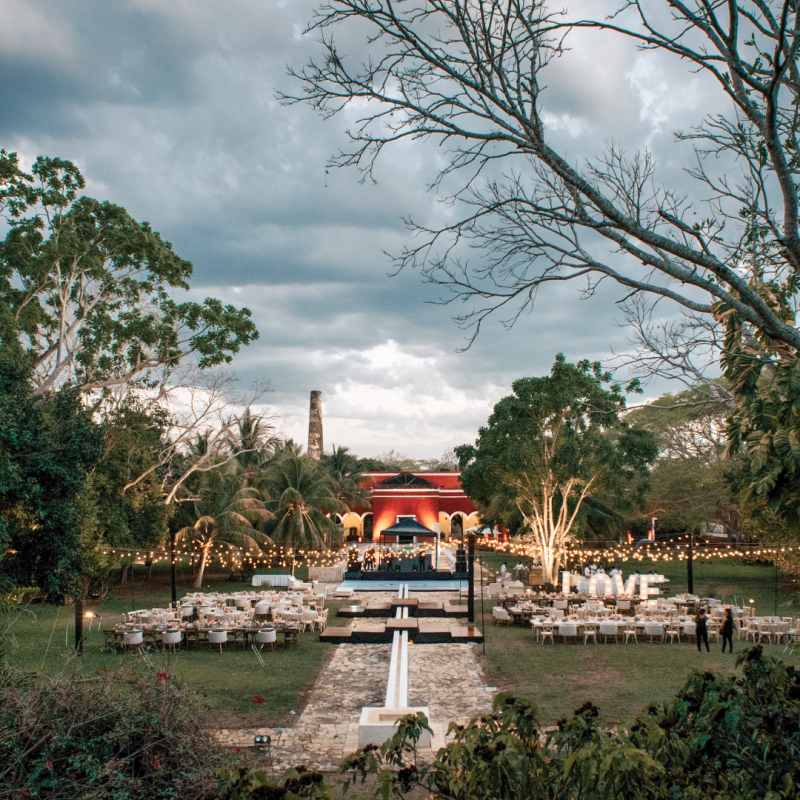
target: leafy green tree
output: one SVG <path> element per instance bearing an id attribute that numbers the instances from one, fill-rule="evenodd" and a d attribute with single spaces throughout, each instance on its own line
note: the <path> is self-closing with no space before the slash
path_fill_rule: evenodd
<path id="1" fill-rule="evenodd" d="M 659 447 L 659 457 L 651 474 L 647 515 L 659 517 L 659 528 L 682 532 L 712 524 L 721 525 L 729 535 L 738 536 L 743 532 L 738 497 L 740 489 L 742 464 L 739 458 L 725 458 L 727 421 L 729 410 L 727 403 L 710 395 L 707 385 L 699 385 L 675 394 L 664 394 L 652 403 L 631 410 L 626 416 L 626 421 L 654 433 Z M 720 380 L 722 391 L 726 388 L 725 381 Z"/>
<path id="2" fill-rule="evenodd" d="M 602 370 L 599 363 L 584 361 L 572 366 L 559 354 L 548 377 L 519 379 L 512 384 L 514 393 L 496 404 L 486 426 L 481 428 L 475 444 L 456 447 L 462 470 L 461 481 L 465 491 L 490 518 L 506 515 L 515 507 L 540 552 L 546 581 L 556 583 L 567 537 L 576 534 L 580 511 L 587 498 L 600 495 L 617 508 L 642 498 L 630 495 L 632 489 L 641 494 L 648 468 L 657 457 L 657 446 L 652 433 L 631 427 L 621 418 L 626 402 L 618 385 L 603 386 L 611 382 L 611 374 Z"/>
<path id="3" fill-rule="evenodd" d="M 274 459 L 263 479 L 271 499 L 265 504 L 275 518 L 266 525 L 265 529 L 276 543 L 294 548 L 324 549 L 330 537 L 335 536 L 338 530 L 329 515 L 345 509 L 344 503 L 336 496 L 338 486 L 328 471 L 315 460 L 306 455 L 300 456 L 290 451 Z"/>
<path id="4" fill-rule="evenodd" d="M 44 399 L 32 400 L 27 370 L 20 364 L 0 358 L 0 551 L 3 555 L 0 571 L 19 585 L 37 584 L 53 603 L 60 603 L 68 596 L 75 596 L 80 590 L 80 580 L 86 568 L 84 552 L 80 545 L 80 496 L 87 486 L 87 474 L 102 457 L 104 451 L 102 429 L 93 422 L 74 391 L 63 389 Z"/>
<path id="5" fill-rule="evenodd" d="M 163 415 L 150 413 L 135 402 L 129 401 L 105 416 L 102 423 L 105 447 L 103 456 L 87 477 L 87 486 L 80 499 L 81 517 L 81 545 L 88 566 L 83 578 L 87 592 L 90 584 L 98 584 L 101 592 L 111 570 L 119 566 L 118 558 L 103 554 L 112 548 L 117 550 L 158 548 L 163 546 L 174 507 L 165 505 L 161 477 L 157 471 L 148 472 L 156 460 L 166 428 Z M 144 473 L 149 473 L 130 487 L 131 481 Z M 122 577 L 124 582 L 127 571 L 123 566 Z"/>
<path id="6" fill-rule="evenodd" d="M 137 382 L 147 384 L 187 359 L 194 359 L 200 368 L 229 362 L 236 352 L 259 336 L 246 309 L 238 309 L 209 297 L 201 303 L 175 301 L 175 290 L 188 289 L 193 265 L 176 255 L 170 245 L 146 223 L 135 222 L 122 207 L 76 195 L 85 182 L 77 167 L 67 160 L 38 157 L 30 175 L 19 170 L 16 155 L 0 151 L 0 199 L 10 216 L 8 233 L 0 246 L 0 346 L 7 353 L 25 358 L 30 368 L 33 396 L 49 395 L 63 385 L 87 392 L 101 393 Z"/>
<path id="7" fill-rule="evenodd" d="M 199 550 L 201 559 L 194 587 L 201 588 L 204 571 L 209 559 L 223 555 L 239 561 L 244 557 L 262 555 L 261 545 L 270 545 L 273 540 L 260 529 L 274 516 L 267 509 L 263 498 L 256 488 L 250 487 L 237 489 L 235 477 L 222 468 L 201 475 L 198 499 L 194 502 L 182 504 L 176 521 L 183 526 L 176 532 L 176 542 L 192 542 Z"/>

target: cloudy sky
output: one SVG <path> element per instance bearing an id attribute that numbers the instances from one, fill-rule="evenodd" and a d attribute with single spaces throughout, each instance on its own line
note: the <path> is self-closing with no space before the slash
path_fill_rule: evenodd
<path id="1" fill-rule="evenodd" d="M 261 337 L 232 364 L 243 386 L 264 378 L 272 381 L 271 405 L 284 415 L 284 431 L 305 442 L 309 390 L 322 389 L 326 445 L 347 444 L 359 455 L 373 455 L 391 448 L 422 458 L 439 456 L 447 447 L 469 441 L 516 377 L 546 374 L 556 354 L 607 361 L 628 346 L 615 303 L 623 294 L 611 285 L 590 300 L 581 300 L 576 287 L 551 288 L 510 332 L 497 321 L 488 325 L 470 350 L 459 353 L 465 339 L 445 308 L 427 303 L 437 295 L 412 272 L 389 278 L 386 251 L 396 253 L 410 241 L 401 217 L 435 220 L 442 212 L 436 195 L 425 191 L 439 157 L 434 143 L 403 146 L 379 164 L 377 185 L 361 184 L 356 171 L 326 171 L 326 160 L 343 144 L 348 115 L 325 122 L 306 106 L 285 107 L 276 102 L 275 90 L 296 91 L 285 67 L 300 68 L 320 47 L 302 32 L 316 4 L 313 0 L 0 0 L 0 147 L 17 151 L 27 165 L 40 153 L 78 162 L 88 181 L 87 194 L 123 205 L 137 220 L 148 220 L 196 269 L 191 293 L 198 298 L 210 295 L 252 309 Z M 673 143 L 671 130 L 696 122 L 711 100 L 697 79 L 667 60 L 586 35 L 572 39 L 572 50 L 550 71 L 545 102 L 550 137 L 574 159 L 597 152 L 612 139 L 632 148 L 647 144 L 679 183 L 682 154 Z M 357 58 L 360 40 L 343 32 L 337 38 Z"/>

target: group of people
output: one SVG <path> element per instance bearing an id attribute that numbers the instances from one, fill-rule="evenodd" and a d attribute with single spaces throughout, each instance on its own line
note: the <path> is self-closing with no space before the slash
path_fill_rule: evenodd
<path id="1" fill-rule="evenodd" d="M 696 637 L 698 652 L 701 652 L 703 642 L 705 645 L 707 652 L 710 652 L 707 626 L 708 620 L 705 608 L 701 607 L 695 617 L 696 629 Z M 733 649 L 733 640 L 734 622 L 733 613 L 731 608 L 727 608 L 725 618 L 722 626 L 720 629 L 720 634 L 722 641 L 722 652 L 726 653 L 726 644 L 729 648 L 729 651 L 732 655 Z"/>
<path id="2" fill-rule="evenodd" d="M 404 563 L 415 557 L 403 554 L 399 554 L 387 549 L 383 549 L 379 552 L 375 547 L 365 549 L 362 562 L 359 548 L 355 547 L 348 551 L 347 572 L 373 571 L 379 569 L 387 571 L 401 571 L 401 559 Z M 416 562 L 410 568 L 414 571 L 423 571 L 432 569 L 431 556 L 422 548 L 416 555 Z"/>

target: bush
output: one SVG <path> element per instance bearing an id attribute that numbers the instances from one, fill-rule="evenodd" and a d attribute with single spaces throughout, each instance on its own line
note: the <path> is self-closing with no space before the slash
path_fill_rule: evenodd
<path id="1" fill-rule="evenodd" d="M 773 658 L 764 658 L 760 647 L 755 647 L 736 661 L 744 667 L 742 679 L 724 678 L 710 673 L 694 673 L 672 703 L 647 706 L 630 730 L 616 734 L 602 727 L 598 708 L 587 702 L 568 720 L 562 720 L 555 731 L 543 733 L 534 706 L 503 693 L 495 699 L 494 714 L 473 720 L 466 726 L 450 725 L 454 740 L 439 752 L 432 766 L 419 766 L 416 756 L 416 741 L 427 722 L 422 715 L 405 718 L 394 738 L 380 748 L 368 747 L 348 759 L 340 770 L 363 782 L 369 774 L 377 774 L 380 797 L 401 797 L 417 786 L 429 797 L 462 800 L 613 800 L 712 800 L 788 799 L 799 796 L 794 777 L 800 773 L 800 673 Z"/>
<path id="2" fill-rule="evenodd" d="M 197 722 L 198 716 L 190 699 L 163 674 L 139 674 L 127 669 L 90 679 L 61 676 L 50 679 L 24 677 L 7 672 L 0 674 L 0 797 L 88 798 L 192 798 L 214 797 L 214 771 L 223 765 L 223 756 Z"/>

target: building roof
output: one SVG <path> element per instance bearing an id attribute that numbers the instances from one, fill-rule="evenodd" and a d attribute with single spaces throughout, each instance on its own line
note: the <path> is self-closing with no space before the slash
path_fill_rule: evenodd
<path id="1" fill-rule="evenodd" d="M 439 488 L 438 485 L 419 476 L 405 471 L 374 484 L 373 488 L 380 487 L 414 487 Z"/>
<path id="2" fill-rule="evenodd" d="M 431 529 L 412 519 L 406 518 L 390 527 L 386 528 L 381 531 L 381 535 L 387 534 L 392 535 L 398 534 L 419 536 L 434 537 L 439 535 Z"/>

